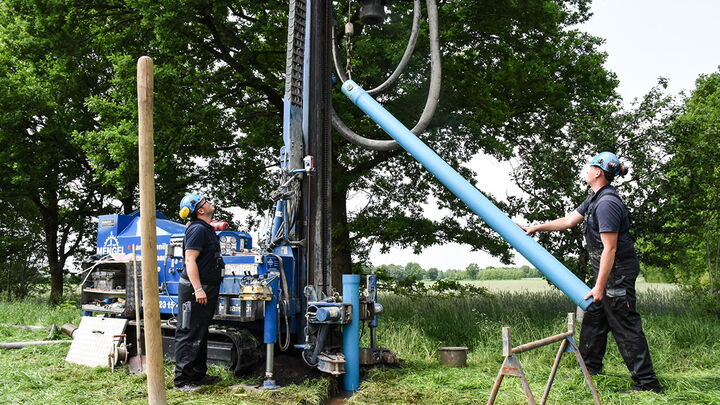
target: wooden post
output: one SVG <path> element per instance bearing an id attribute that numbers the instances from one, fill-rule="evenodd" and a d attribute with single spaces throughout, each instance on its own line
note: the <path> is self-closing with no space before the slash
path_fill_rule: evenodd
<path id="1" fill-rule="evenodd" d="M 153 60 L 146 55 L 138 59 L 137 68 L 138 115 L 139 141 L 138 139 L 139 164 L 140 209 L 143 304 L 145 335 L 145 344 L 147 360 L 147 377 L 148 399 L 149 405 L 166 404 L 163 362 L 162 339 L 161 335 L 158 288 L 155 190 L 154 179 L 153 115 Z"/>

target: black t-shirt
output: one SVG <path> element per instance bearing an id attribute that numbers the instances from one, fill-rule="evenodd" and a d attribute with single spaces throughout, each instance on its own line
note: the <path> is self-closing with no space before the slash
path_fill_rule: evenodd
<path id="1" fill-rule="evenodd" d="M 220 281 L 222 277 L 222 269 L 224 266 L 220 253 L 219 238 L 211 225 L 201 220 L 193 220 L 186 228 L 183 244 L 183 254 L 186 249 L 199 250 L 200 252 L 196 260 L 198 266 L 201 283 L 206 284 L 216 283 Z M 182 276 L 187 279 L 187 272 L 185 269 Z"/>
<path id="2" fill-rule="evenodd" d="M 616 190 L 611 185 L 607 185 L 589 197 L 575 210 L 585 217 L 585 221 L 586 237 L 589 249 L 602 249 L 602 242 L 600 237 L 600 233 L 607 232 L 614 232 L 618 233 L 618 237 L 616 257 L 627 256 L 625 255 L 634 254 L 634 243 L 629 233 L 630 227 L 629 215 L 627 209 L 621 200 Z"/>

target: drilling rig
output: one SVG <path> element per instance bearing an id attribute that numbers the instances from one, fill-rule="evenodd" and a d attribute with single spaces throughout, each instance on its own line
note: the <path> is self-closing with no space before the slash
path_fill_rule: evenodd
<path id="1" fill-rule="evenodd" d="M 387 151 L 403 147 L 577 304 L 586 309 L 590 301 L 583 298 L 590 289 L 523 231 L 418 138 L 427 128 L 440 100 L 441 70 L 438 11 L 435 0 L 425 0 L 430 49 L 430 73 L 428 95 L 421 115 L 413 128 L 408 129 L 371 97 L 389 89 L 409 64 L 418 37 L 423 3 L 413 0 L 412 22 L 406 48 L 396 68 L 382 84 L 365 92 L 352 78 L 349 47 L 365 25 L 379 25 L 384 21 L 386 0 L 351 0 L 343 10 L 347 20 L 338 22 L 332 0 L 290 0 L 282 135 L 284 144 L 279 153 L 280 183 L 272 195 L 274 216 L 265 239 L 257 246 L 248 233 L 227 230 L 224 224 L 216 224 L 225 268 L 208 349 L 209 362 L 225 364 L 241 373 L 265 358 L 264 388 L 275 388 L 274 360 L 276 349 L 294 351 L 308 366 L 332 375 L 343 375 L 343 388 L 349 392 L 359 389 L 359 366 L 397 362 L 393 352 L 377 347 L 378 316 L 382 313 L 375 276 L 367 275 L 364 291 L 360 286 L 360 275 L 333 273 L 331 200 L 333 128 L 356 146 L 376 151 Z M 88 314 L 105 314 L 129 321 L 142 297 L 135 294 L 137 266 L 142 266 L 142 251 L 129 255 L 140 244 L 138 212 L 130 215 L 104 215 L 98 219 L 97 254 L 83 262 L 82 307 Z M 185 227 L 157 212 L 158 277 L 164 353 L 172 359 L 174 331 L 178 314 L 178 284 L 183 266 L 182 242 Z M 368 139 L 352 130 L 334 109 L 331 98 L 334 82 L 340 82 L 342 92 L 391 136 L 391 140 Z M 369 326 L 370 347 L 360 349 L 360 323 Z M 340 47 L 344 43 L 347 57 L 343 67 Z"/>

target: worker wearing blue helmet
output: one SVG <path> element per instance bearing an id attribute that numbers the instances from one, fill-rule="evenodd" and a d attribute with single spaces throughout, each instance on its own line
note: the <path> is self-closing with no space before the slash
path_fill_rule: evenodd
<path id="1" fill-rule="evenodd" d="M 576 210 L 564 217 L 543 224 L 523 227 L 529 235 L 539 231 L 558 231 L 571 228 L 584 221 L 585 243 L 594 272 L 595 285 L 585 298 L 592 297 L 593 302 L 584 316 L 580 339 L 580 352 L 591 374 L 602 374 L 608 332 L 612 331 L 619 349 L 635 383 L 629 392 L 642 391 L 661 392 L 661 387 L 654 371 L 640 316 L 636 309 L 635 281 L 639 274 L 640 268 L 633 241 L 629 233 L 631 226 L 627 209 L 616 189 L 611 184 L 616 177 L 627 174 L 627 169 L 612 152 L 601 152 L 589 160 L 585 180 L 593 192 Z"/>
<path id="2" fill-rule="evenodd" d="M 186 228 L 183 244 L 184 267 L 179 284 L 178 296 L 180 309 L 175 337 L 175 386 L 182 391 L 193 392 L 199 390 L 202 385 L 214 384 L 219 381 L 219 377 L 207 375 L 207 351 L 208 331 L 217 303 L 224 264 L 222 260 L 219 239 L 214 229 L 210 224 L 215 210 L 214 206 L 201 194 L 189 193 L 184 196 L 180 203 L 180 218 L 190 220 Z"/>

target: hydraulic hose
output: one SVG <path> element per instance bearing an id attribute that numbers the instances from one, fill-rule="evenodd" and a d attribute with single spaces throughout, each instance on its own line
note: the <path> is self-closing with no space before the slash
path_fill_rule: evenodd
<path id="1" fill-rule="evenodd" d="M 284 262 L 282 257 L 278 255 L 274 254 L 268 255 L 275 257 L 278 261 L 283 292 L 284 298 L 282 301 L 284 309 L 284 318 L 286 330 L 286 339 L 284 343 L 280 338 L 280 328 L 278 328 L 278 342 L 280 343 L 280 347 L 281 351 L 285 351 L 289 348 L 290 342 L 290 334 L 288 318 L 288 312 L 290 308 L 289 301 L 290 297 L 289 294 L 289 290 L 284 268 Z"/>
<path id="2" fill-rule="evenodd" d="M 441 59 L 439 41 L 439 21 L 436 0 L 426 0 L 426 4 L 428 16 L 431 57 L 431 71 L 430 86 L 424 109 L 415 126 L 410 130 L 417 136 L 426 130 L 436 110 L 440 95 L 442 74 L 441 67 Z M 331 114 L 333 127 L 344 137 L 351 142 L 367 149 L 379 151 L 388 151 L 396 149 L 399 145 L 393 140 L 375 140 L 364 137 L 356 133 L 345 124 L 333 108 Z M 339 59 L 336 42 L 333 38 L 333 56 L 337 68 L 339 64 Z M 341 79 L 347 76 L 338 68 L 338 74 Z"/>
<path id="3" fill-rule="evenodd" d="M 382 92 L 393 84 L 406 68 L 414 51 L 419 31 L 419 26 L 421 11 L 420 0 L 414 0 L 413 23 L 412 22 L 411 34 L 406 48 L 401 60 L 396 68 L 386 81 L 374 88 L 367 91 L 372 95 Z"/>

